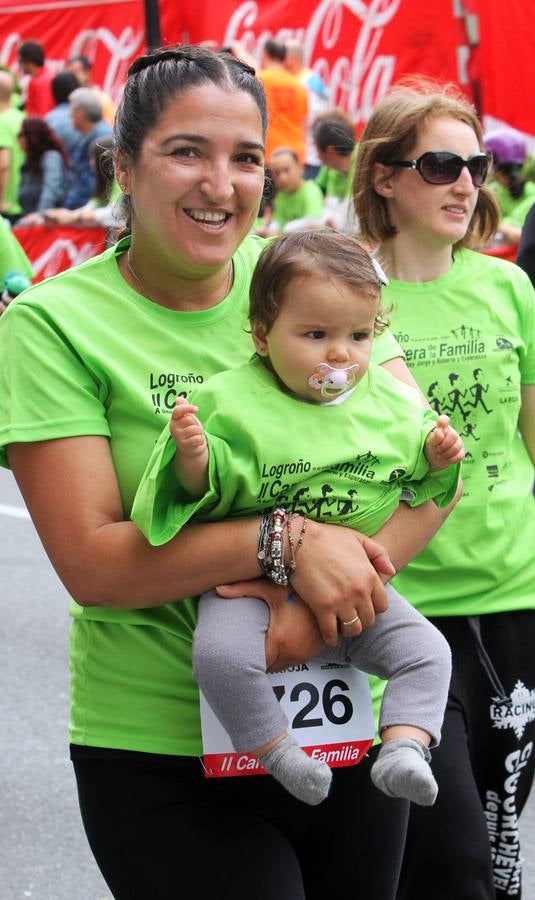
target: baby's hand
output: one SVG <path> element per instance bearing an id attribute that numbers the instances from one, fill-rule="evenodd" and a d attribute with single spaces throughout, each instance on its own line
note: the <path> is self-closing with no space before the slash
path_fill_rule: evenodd
<path id="1" fill-rule="evenodd" d="M 170 431 L 173 438 L 181 455 L 191 457 L 203 453 L 207 446 L 206 437 L 201 423 L 194 413 L 198 412 L 198 407 L 189 403 L 185 397 L 177 396 L 170 422 Z"/>
<path id="2" fill-rule="evenodd" d="M 448 415 L 440 415 L 437 420 L 435 427 L 428 436 L 425 445 L 425 454 L 430 466 L 431 470 L 435 471 L 459 462 L 464 459 L 465 453 L 464 446 L 461 437 L 451 425 Z"/>

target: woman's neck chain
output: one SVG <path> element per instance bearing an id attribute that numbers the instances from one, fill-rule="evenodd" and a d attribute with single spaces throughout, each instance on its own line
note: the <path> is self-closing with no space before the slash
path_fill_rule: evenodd
<path id="1" fill-rule="evenodd" d="M 127 268 L 130 274 L 141 289 L 141 294 L 155 304 L 159 302 L 154 300 L 146 289 L 144 283 L 135 271 L 131 263 L 130 256 L 130 247 L 126 254 L 126 258 Z M 223 295 L 215 301 L 216 303 L 221 301 L 228 295 L 231 285 L 233 273 L 233 264 L 231 259 L 228 265 L 228 272 Z"/>

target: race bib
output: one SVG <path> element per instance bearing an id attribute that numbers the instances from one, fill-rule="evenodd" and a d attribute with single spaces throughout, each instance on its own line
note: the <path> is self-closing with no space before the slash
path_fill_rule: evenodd
<path id="1" fill-rule="evenodd" d="M 325 762 L 332 768 L 359 764 L 373 742 L 374 732 L 374 720 L 367 675 L 347 664 L 331 663 L 317 659 L 291 667 L 279 673 L 268 673 L 275 694 L 288 720 L 288 730 L 300 746 L 311 756 Z M 200 704 L 203 750 L 203 761 L 206 777 L 221 777 L 266 774 L 254 754 L 235 752 L 228 736 L 201 691 Z"/>

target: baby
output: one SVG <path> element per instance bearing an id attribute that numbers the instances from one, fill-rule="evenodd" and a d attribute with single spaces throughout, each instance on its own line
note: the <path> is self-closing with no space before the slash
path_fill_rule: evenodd
<path id="1" fill-rule="evenodd" d="M 135 499 L 132 517 L 153 544 L 167 541 L 193 516 L 210 520 L 263 514 L 258 556 L 264 572 L 279 583 L 288 583 L 296 564 L 297 535 L 292 536 L 291 519 L 297 514 L 347 526 L 373 536 L 396 509 L 402 496 L 414 506 L 432 498 L 440 507 L 448 504 L 456 494 L 463 444 L 447 418 L 425 408 L 418 392 L 369 362 L 374 335 L 386 327 L 380 305 L 380 288 L 387 281 L 380 267 L 353 237 L 327 229 L 289 233 L 275 240 L 261 254 L 251 284 L 250 319 L 256 353 L 247 364 L 213 377 L 193 392 L 191 402 L 179 397 L 170 422 L 156 446 Z M 388 794 L 431 806 L 438 789 L 430 767 L 429 747 L 438 744 L 450 678 L 450 649 L 441 634 L 391 588 L 388 610 L 356 637 L 344 637 L 344 627 L 356 627 L 358 616 L 340 624 L 340 641 L 322 650 L 321 659 L 345 662 L 388 680 L 381 707 L 380 728 L 382 747 L 370 774 L 375 785 Z M 287 732 L 287 722 L 272 691 L 266 671 L 264 640 L 269 621 L 268 605 L 258 599 L 223 601 L 213 591 L 201 597 L 193 650 L 194 676 L 238 752 L 253 751 L 261 765 L 297 797 L 313 805 L 327 797 L 332 775 L 327 764 L 308 755 Z M 292 560 L 285 566 L 282 551 L 288 533 Z"/>

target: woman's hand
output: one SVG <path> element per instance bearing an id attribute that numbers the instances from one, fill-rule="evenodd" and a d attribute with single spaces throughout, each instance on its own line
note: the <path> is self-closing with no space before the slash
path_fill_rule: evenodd
<path id="1" fill-rule="evenodd" d="M 217 593 L 226 598 L 245 597 L 256 597 L 266 602 L 270 610 L 270 622 L 265 644 L 266 654 L 266 666 L 269 671 L 276 672 L 289 666 L 308 661 L 320 652 L 325 645 L 320 633 L 317 620 L 308 606 L 287 587 L 280 587 L 265 577 L 253 580 L 218 586 Z"/>
<path id="2" fill-rule="evenodd" d="M 292 579 L 292 586 L 317 618 L 319 629 L 326 644 L 335 645 L 341 633 L 344 637 L 353 637 L 374 624 L 376 614 L 385 611 L 387 607 L 387 596 L 380 574 L 391 577 L 395 572 L 386 550 L 376 541 L 348 528 L 318 523 L 308 519 L 306 535 L 297 557 L 297 567 Z M 299 534 L 299 525 L 295 524 L 295 532 Z M 341 625 L 349 621 L 352 625 Z"/>
<path id="3" fill-rule="evenodd" d="M 386 591 L 379 575 L 392 576 L 395 572 L 387 553 L 379 543 L 352 530 L 343 527 L 321 524 L 308 520 L 306 535 L 297 557 L 297 568 L 291 580 L 294 592 L 311 611 L 313 618 L 303 617 L 302 624 L 306 631 L 291 649 L 291 654 L 299 654 L 302 661 L 308 657 L 302 646 L 311 639 L 305 621 L 316 621 L 323 643 L 335 645 L 341 634 L 345 637 L 355 636 L 374 623 L 376 614 L 385 611 L 387 607 Z M 269 600 L 265 595 L 265 582 L 260 579 L 245 583 L 246 593 L 239 594 L 234 585 L 218 589 L 222 596 L 260 596 L 272 605 L 277 597 L 286 597 L 288 592 L 269 593 Z M 299 516 L 295 516 L 294 533 L 300 533 Z M 244 589 L 244 582 L 238 586 Z M 254 593 L 260 589 L 263 594 Z M 352 622 L 348 626 L 342 622 Z"/>

